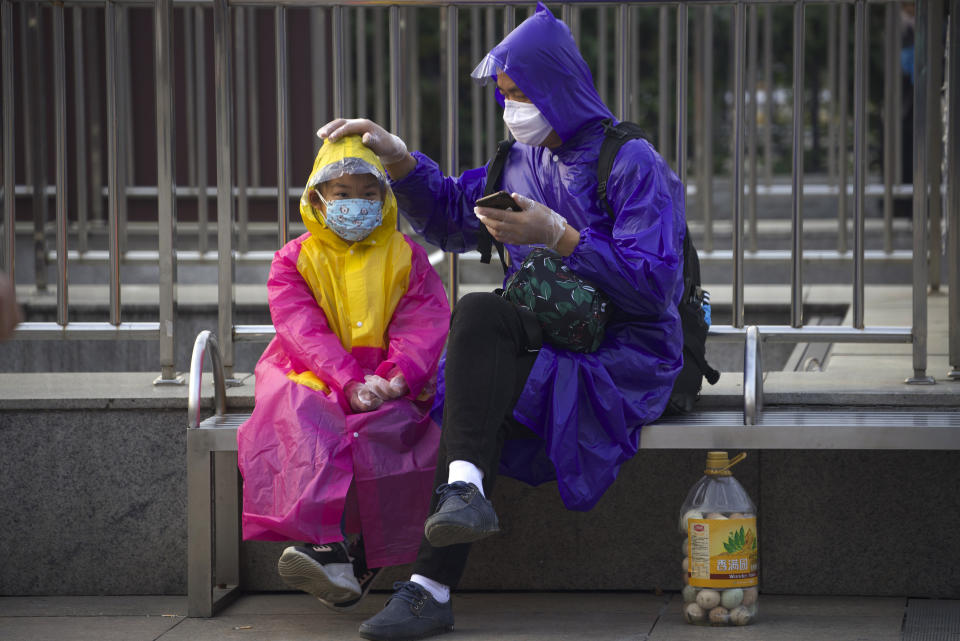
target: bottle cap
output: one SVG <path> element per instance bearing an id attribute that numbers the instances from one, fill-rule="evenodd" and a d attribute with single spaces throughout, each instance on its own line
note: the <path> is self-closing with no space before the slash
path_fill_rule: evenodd
<path id="1" fill-rule="evenodd" d="M 730 460 L 726 451 L 711 451 L 707 453 L 705 474 L 715 476 L 731 476 L 730 468 L 746 458 L 746 453 L 742 452 Z"/>

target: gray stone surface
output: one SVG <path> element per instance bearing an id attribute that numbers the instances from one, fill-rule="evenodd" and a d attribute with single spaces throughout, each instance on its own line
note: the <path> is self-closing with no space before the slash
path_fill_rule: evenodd
<path id="1" fill-rule="evenodd" d="M 454 595 L 455 630 L 444 637 L 454 641 L 622 641 L 711 641 L 716 639 L 734 641 L 899 641 L 908 599 L 903 597 L 891 598 L 775 596 L 761 595 L 759 619 L 747 627 L 718 628 L 690 626 L 682 621 L 678 594 L 570 592 L 562 593 L 504 593 L 458 593 Z M 358 638 L 357 626 L 380 609 L 387 593 L 371 593 L 353 612 L 335 614 L 325 609 L 313 598 L 303 594 L 245 595 L 214 619 L 190 619 L 180 616 L 186 601 L 182 597 L 178 608 L 168 597 L 142 597 L 136 603 L 128 597 L 46 598 L 46 613 L 36 613 L 20 599 L 0 597 L 0 637 L 7 641 L 111 641 L 115 639 L 171 641 L 338 641 Z"/>
<path id="2" fill-rule="evenodd" d="M 0 575 L 0 594 L 29 595 L 58 594 L 183 594 L 186 579 L 185 548 L 186 533 L 185 448 L 182 410 L 162 411 L 62 412 L 58 411 L 0 412 L 0 437 L 5 445 L 0 451 L 0 513 L 3 571 Z"/>

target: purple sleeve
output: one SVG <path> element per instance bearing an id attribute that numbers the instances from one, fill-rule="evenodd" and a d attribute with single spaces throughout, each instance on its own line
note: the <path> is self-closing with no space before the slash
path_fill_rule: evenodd
<path id="1" fill-rule="evenodd" d="M 466 171 L 458 179 L 445 176 L 435 162 L 420 152 L 413 152 L 417 162 L 416 168 L 404 178 L 391 183 L 400 211 L 411 224 L 415 231 L 432 244 L 451 252 L 464 252 L 475 248 L 480 224 L 473 211 L 475 201 L 482 195 L 486 177 L 486 167 Z"/>
<path id="2" fill-rule="evenodd" d="M 621 310 L 634 316 L 659 317 L 678 294 L 682 284 L 684 221 L 684 192 L 682 184 L 648 142 L 636 139 L 624 145 L 617 157 L 608 185 L 608 197 L 615 214 L 614 226 L 587 227 L 581 231 L 581 240 L 566 262 L 578 274 L 599 286 Z"/>

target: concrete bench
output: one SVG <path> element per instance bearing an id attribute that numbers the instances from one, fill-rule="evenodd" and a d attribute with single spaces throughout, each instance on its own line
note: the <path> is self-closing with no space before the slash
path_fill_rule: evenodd
<path id="1" fill-rule="evenodd" d="M 641 429 L 640 447 L 644 449 L 708 449 L 960 450 L 960 413 L 838 407 L 834 406 L 763 408 L 761 349 L 762 342 L 758 328 L 749 326 L 744 333 L 743 410 L 710 410 L 662 419 Z M 187 463 L 188 504 L 188 617 L 210 617 L 240 594 L 240 481 L 236 461 L 238 427 L 250 416 L 249 412 L 232 414 L 226 412 L 226 382 L 215 336 L 206 330 L 197 336 L 191 361 L 188 396 Z M 201 383 L 203 364 L 209 352 L 214 382 L 213 415 L 201 421 Z"/>

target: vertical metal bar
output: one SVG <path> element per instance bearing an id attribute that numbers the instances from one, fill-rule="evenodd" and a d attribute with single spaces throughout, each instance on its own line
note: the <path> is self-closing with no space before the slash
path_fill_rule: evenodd
<path id="1" fill-rule="evenodd" d="M 805 42 L 804 1 L 794 2 L 793 29 L 793 156 L 792 181 L 792 220 L 791 323 L 791 327 L 801 327 L 803 323 L 803 276 L 802 272 L 803 246 L 803 159 L 804 155 L 803 138 L 804 106 L 803 102 L 804 88 L 804 64 Z"/>
<path id="2" fill-rule="evenodd" d="M 418 22 L 419 11 L 415 6 L 402 9 L 407 17 L 405 22 L 406 26 L 401 31 L 401 50 L 406 52 L 410 58 L 408 87 L 420 87 L 419 35 Z M 421 107 L 422 96 L 420 91 L 409 91 L 409 108 L 405 116 L 406 127 L 409 131 L 409 137 L 413 144 L 412 148 L 422 149 L 422 115 L 423 111 Z M 407 134 L 398 134 L 405 138 Z"/>
<path id="3" fill-rule="evenodd" d="M 749 246 L 751 251 L 758 250 L 757 211 L 757 172 L 757 117 L 758 113 L 757 102 L 758 40 L 758 15 L 759 7 L 753 3 L 749 8 L 748 46 L 747 61 L 747 89 L 749 97 L 749 107 L 747 111 L 748 127 L 749 193 L 748 205 L 749 233 Z"/>
<path id="4" fill-rule="evenodd" d="M 175 171 L 174 145 L 176 140 L 174 116 L 173 55 L 173 0 L 157 0 L 154 6 L 156 88 L 156 110 L 157 124 L 156 131 L 158 174 L 157 178 L 158 192 L 159 306 L 161 375 L 157 382 L 183 382 L 182 378 L 177 381 L 175 348 L 177 267 L 175 240 L 176 218 L 176 202 L 174 181 Z"/>
<path id="5" fill-rule="evenodd" d="M 477 82 L 470 82 L 471 100 L 471 137 L 472 165 L 479 168 L 483 163 L 482 131 L 483 109 L 481 99 L 481 85 Z M 470 60 L 474 62 L 480 60 L 482 55 L 481 50 L 481 16 L 479 7 L 470 7 Z"/>
<path id="6" fill-rule="evenodd" d="M 104 37 L 105 41 L 106 83 L 107 180 L 108 190 L 108 200 L 107 207 L 110 286 L 110 324 L 119 325 L 121 321 L 121 298 L 119 266 L 120 262 L 120 187 L 121 183 L 120 172 L 119 100 L 117 91 L 119 79 L 118 67 L 117 7 L 115 2 L 110 1 L 105 4 L 105 20 Z"/>
<path id="7" fill-rule="evenodd" d="M 855 60 L 854 83 L 854 252 L 853 261 L 854 285 L 852 311 L 854 328 L 862 329 L 864 325 L 864 211 L 866 148 L 866 77 L 867 73 L 866 48 L 867 19 L 866 10 L 866 0 L 857 0 L 855 7 L 855 25 L 854 54 Z"/>
<path id="8" fill-rule="evenodd" d="M 248 14 L 246 22 L 247 31 L 246 40 L 246 59 L 245 64 L 248 76 L 248 112 L 249 118 L 250 168 L 250 185 L 261 186 L 261 160 L 259 130 L 259 72 L 257 64 L 258 60 L 257 7 L 249 7 L 245 9 Z M 320 58 L 324 68 L 321 75 L 317 77 L 327 86 L 326 79 L 326 58 Z"/>
<path id="9" fill-rule="evenodd" d="M 515 9 L 513 5 L 508 5 L 504 7 L 504 19 L 503 32 L 505 37 L 515 28 Z M 512 135 L 504 122 L 503 127 L 503 139 L 510 139 Z"/>
<path id="10" fill-rule="evenodd" d="M 927 228 L 929 210 L 928 193 L 929 183 L 927 146 L 930 142 L 927 124 L 930 75 L 929 60 L 929 36 L 938 32 L 939 25 L 935 23 L 929 2 L 917 2 L 915 12 L 914 66 L 915 70 L 913 124 L 913 255 L 912 272 L 913 278 L 912 301 L 913 374 L 907 381 L 912 384 L 931 384 L 936 381 L 926 375 L 927 363 L 927 284 L 928 271 L 927 266 L 928 243 Z"/>
<path id="11" fill-rule="evenodd" d="M 950 10 L 949 37 L 951 56 L 948 62 L 948 116 L 947 165 L 948 169 L 947 184 L 948 247 L 948 315 L 949 370 L 948 377 L 953 380 L 960 380 L 960 134 L 960 58 L 957 54 L 960 49 L 960 0 L 951 0 Z"/>
<path id="12" fill-rule="evenodd" d="M 676 31 L 676 76 L 677 80 L 676 93 L 676 130 L 677 176 L 684 185 L 686 181 L 687 144 L 686 137 L 687 103 L 688 53 L 688 7 L 686 3 L 677 4 Z"/>
<path id="13" fill-rule="evenodd" d="M 334 118 L 349 117 L 346 108 L 344 91 L 345 87 L 344 82 L 345 66 L 343 50 L 343 28 L 344 22 L 343 15 L 344 7 L 340 5 L 335 5 L 330 9 L 331 15 L 331 35 L 333 66 L 332 83 Z"/>
<path id="14" fill-rule="evenodd" d="M 247 77 L 244 52 L 246 45 L 246 8 L 237 8 L 235 12 L 235 45 L 234 54 L 236 62 L 234 66 L 235 72 L 236 91 L 235 108 L 236 164 L 238 237 L 237 242 L 238 252 L 242 254 L 249 250 L 249 205 L 248 186 L 249 164 L 247 114 Z M 204 233 L 204 239 L 208 234 Z"/>
<path id="15" fill-rule="evenodd" d="M 658 64 L 658 136 L 657 145 L 660 155 L 664 158 L 670 158 L 669 133 L 669 102 L 668 87 L 669 65 L 669 7 L 661 6 L 659 11 Z"/>
<path id="16" fill-rule="evenodd" d="M 735 46 L 734 63 L 734 141 L 732 209 L 733 215 L 733 247 L 734 269 L 732 320 L 733 326 L 739 328 L 744 326 L 744 278 L 743 263 L 744 259 L 743 246 L 743 175 L 742 168 L 744 104 L 744 82 L 743 73 L 745 53 L 744 38 L 746 6 L 742 0 L 734 5 L 734 42 Z"/>
<path id="17" fill-rule="evenodd" d="M 903 107 L 902 72 L 899 65 L 899 58 L 902 46 L 902 20 L 901 11 L 898 6 L 894 12 L 893 42 L 897 61 L 897 87 L 894 93 L 893 109 L 894 127 L 894 155 L 895 167 L 894 172 L 895 184 L 905 184 L 903 162 L 903 140 L 902 129 Z"/>
<path id="18" fill-rule="evenodd" d="M 208 177 L 207 124 L 207 100 L 205 28 L 205 9 L 198 6 L 195 10 L 195 49 L 197 53 L 197 63 L 195 69 L 195 108 L 197 156 L 197 190 L 198 248 L 202 253 L 208 249 L 209 223 L 209 202 L 207 194 Z"/>
<path id="19" fill-rule="evenodd" d="M 3 213 L 4 233 L 0 266 L 6 271 L 11 282 L 15 284 L 15 189 L 14 166 L 15 129 L 13 35 L 13 12 L 11 0 L 0 0 L 0 65 L 2 65 L 2 92 L 3 138 Z"/>
<path id="20" fill-rule="evenodd" d="M 693 161 L 697 193 L 696 202 L 702 218 L 706 215 L 707 207 L 703 200 L 705 169 L 706 161 L 703 151 L 704 141 L 706 137 L 704 118 L 704 106 L 705 100 L 703 88 L 705 71 L 703 50 L 704 46 L 704 21 L 705 7 L 697 7 L 693 14 L 692 56 L 693 118 L 692 126 L 693 132 Z M 687 218 L 690 219 L 691 207 L 687 204 Z"/>
<path id="21" fill-rule="evenodd" d="M 393 4 L 389 10 L 389 39 L 390 61 L 390 131 L 400 133 L 403 113 L 403 101 L 402 86 L 403 74 L 403 62 L 401 44 L 401 31 L 400 8 Z"/>
<path id="22" fill-rule="evenodd" d="M 117 120 L 119 141 L 119 150 L 122 155 L 118 160 L 119 178 L 118 191 L 120 196 L 118 213 L 119 219 L 118 225 L 120 252 L 126 253 L 128 246 L 128 208 L 127 187 L 133 179 L 132 152 L 133 141 L 131 124 L 132 114 L 130 107 L 130 88 L 129 62 L 130 50 L 128 34 L 127 7 L 118 3 L 117 12 L 117 47 L 119 54 L 117 58 L 118 96 Z"/>
<path id="23" fill-rule="evenodd" d="M 103 123 L 101 119 L 101 101 L 104 94 L 100 74 L 102 70 L 99 64 L 89 64 L 86 69 L 85 78 L 89 101 L 88 117 L 85 126 L 89 140 L 89 179 L 88 188 L 91 195 L 92 219 L 98 222 L 105 222 L 103 190 L 104 183 L 103 170 Z M 89 20 L 84 24 L 85 44 L 87 48 L 86 60 L 100 60 L 100 44 L 102 40 L 99 27 L 94 20 Z"/>
<path id="24" fill-rule="evenodd" d="M 894 100 L 899 88 L 899 41 L 895 32 L 894 14 L 899 10 L 897 5 L 889 3 L 885 7 L 884 88 L 883 121 L 883 178 L 884 184 L 883 207 L 883 239 L 884 251 L 889 254 L 893 251 L 893 240 L 892 227 L 894 202 L 893 193 L 895 163 L 894 120 Z"/>
<path id="25" fill-rule="evenodd" d="M 46 128 L 43 116 L 46 112 L 45 85 L 41 80 L 43 73 L 26 73 L 26 102 L 24 112 L 27 137 L 25 147 L 29 149 L 29 181 L 32 185 L 32 204 L 34 228 L 34 256 L 36 287 L 38 291 L 46 291 L 48 286 L 46 243 L 47 199 L 45 195 L 47 180 L 47 147 Z M 45 70 L 44 49 L 41 45 L 42 21 L 42 10 L 38 3 L 23 6 L 22 16 L 30 16 L 23 19 L 24 32 L 25 54 L 22 59 L 26 70 L 26 61 L 31 61 L 35 69 Z"/>
<path id="26" fill-rule="evenodd" d="M 57 3 L 52 6 L 53 29 L 54 105 L 55 133 L 56 234 L 58 276 L 57 283 L 57 323 L 62 326 L 68 325 L 68 319 L 67 228 L 67 158 L 66 139 L 67 133 L 66 96 L 65 24 L 63 4 Z"/>
<path id="27" fill-rule="evenodd" d="M 73 7 L 73 16 L 74 96 L 73 105 L 74 109 L 76 198 L 75 206 L 77 214 L 78 252 L 85 253 L 88 248 L 89 215 L 87 171 L 88 165 L 86 161 L 87 151 L 86 133 L 87 125 L 84 83 L 83 28 L 82 7 Z"/>
<path id="28" fill-rule="evenodd" d="M 764 8 L 763 62 L 763 82 L 765 98 L 763 107 L 764 111 L 763 149 L 764 157 L 764 180 L 767 187 L 771 186 L 773 181 L 773 167 L 774 163 L 773 154 L 774 107 L 773 92 L 773 17 L 774 5 L 769 5 Z"/>
<path id="29" fill-rule="evenodd" d="M 619 119 L 627 121 L 630 117 L 630 100 L 631 94 L 629 81 L 631 70 L 631 55 L 630 8 L 628 4 L 622 3 L 618 6 L 617 45 L 617 58 L 615 62 L 616 72 L 616 87 Z M 686 74 L 686 66 L 683 70 Z"/>
<path id="30" fill-rule="evenodd" d="M 278 247 L 282 247 L 287 243 L 288 237 L 289 204 L 288 137 L 288 101 L 286 15 L 286 7 L 278 4 L 275 9 L 276 82 L 277 118 L 277 143 L 278 229 Z"/>
<path id="31" fill-rule="evenodd" d="M 195 42 L 193 12 L 191 8 L 187 8 L 182 11 L 183 23 L 183 42 L 185 101 L 187 116 L 186 120 L 187 168 L 187 184 L 192 187 L 196 187 L 197 175 L 197 145 L 196 120 L 194 116 L 196 112 L 195 79 L 197 60 L 201 58 L 194 48 Z"/>
<path id="32" fill-rule="evenodd" d="M 354 9 L 355 23 L 355 53 L 354 64 L 356 95 L 356 108 L 351 112 L 360 117 L 369 118 L 367 94 L 367 53 L 368 41 L 366 37 L 366 11 L 363 6 L 359 6 Z"/>
<path id="33" fill-rule="evenodd" d="M 342 31 L 340 35 L 340 44 L 342 53 L 341 58 L 343 73 L 341 80 L 342 85 L 344 113 L 349 118 L 355 111 L 355 101 L 352 71 L 354 67 L 354 55 L 346 55 L 350 52 L 351 42 L 350 38 L 351 12 L 349 6 L 344 6 L 341 16 Z"/>
<path id="34" fill-rule="evenodd" d="M 629 29 L 631 41 L 630 53 L 631 65 L 630 79 L 629 79 L 631 107 L 629 119 L 637 123 L 641 118 L 640 112 L 641 98 L 641 72 L 640 65 L 634 62 L 639 55 L 639 43 L 640 7 L 631 4 L 629 9 L 630 13 L 630 22 Z M 577 13 L 571 8 L 571 22 Z"/>
<path id="35" fill-rule="evenodd" d="M 596 83 L 598 92 L 602 101 L 608 105 L 608 57 L 607 53 L 608 47 L 608 40 L 607 36 L 608 26 L 608 14 L 606 5 L 600 4 L 597 8 L 598 15 L 597 24 L 597 74 Z"/>
<path id="36" fill-rule="evenodd" d="M 310 70 L 312 102 L 312 114 L 314 127 L 319 128 L 328 121 L 326 108 L 328 96 L 327 91 L 328 84 L 327 75 L 328 64 L 327 55 L 326 8 L 313 6 L 310 10 L 311 29 L 310 46 Z M 322 140 L 314 135 L 313 142 L 313 147 L 315 154 L 322 144 Z M 391 7 L 391 16 L 393 11 L 395 7 Z"/>
<path id="37" fill-rule="evenodd" d="M 839 99 L 839 107 L 837 133 L 838 202 L 838 252 L 846 252 L 848 248 L 847 235 L 847 214 L 848 198 L 847 194 L 848 180 L 848 147 L 847 143 L 848 111 L 848 45 L 849 23 L 849 6 L 844 3 L 840 5 L 838 65 L 839 69 L 838 91 Z"/>
<path id="38" fill-rule="evenodd" d="M 942 119 L 940 98 L 943 75 L 944 42 L 943 35 L 943 0 L 928 0 L 931 19 L 931 28 L 928 32 L 928 44 L 929 72 L 927 88 L 928 94 L 928 143 L 927 152 L 929 156 L 928 166 L 929 202 L 929 283 L 931 291 L 939 291 L 941 282 L 942 254 L 942 197 L 941 193 L 942 177 Z"/>
<path id="39" fill-rule="evenodd" d="M 714 133 L 713 128 L 713 97 L 714 93 L 713 74 L 714 21 L 713 16 L 713 8 L 708 5 L 703 7 L 704 13 L 704 42 L 700 52 L 703 58 L 702 64 L 704 71 L 704 89 L 704 137 L 703 146 L 704 168 L 702 203 L 704 203 L 704 250 L 712 251 L 714 247 L 713 210 L 713 181 L 714 177 L 713 152 Z"/>
<path id="40" fill-rule="evenodd" d="M 827 140 L 827 170 L 829 179 L 834 179 L 837 172 L 836 141 L 837 133 L 837 124 L 836 120 L 837 110 L 837 54 L 838 45 L 837 4 L 830 4 L 826 8 L 827 14 L 827 88 L 830 95 Z"/>
<path id="41" fill-rule="evenodd" d="M 561 6 L 561 20 L 570 27 L 571 22 L 573 8 L 573 5 L 568 3 L 563 3 Z"/>
<path id="42" fill-rule="evenodd" d="M 385 13 L 383 8 L 374 8 L 373 12 L 374 20 L 373 55 L 374 118 L 377 123 L 386 123 L 387 111 L 387 96 L 384 89 L 387 85 L 385 78 L 385 64 L 384 45 L 386 38 L 384 21 Z"/>
<path id="43" fill-rule="evenodd" d="M 482 102 L 485 120 L 484 133 L 484 158 L 490 158 L 494 156 L 495 144 L 498 136 L 495 130 L 497 112 L 496 103 L 490 96 L 491 88 L 483 87 Z M 491 7 L 484 8 L 485 16 L 485 26 L 484 51 L 481 55 L 493 48 L 496 44 L 495 25 L 495 9 Z"/>
<path id="44" fill-rule="evenodd" d="M 447 176 L 455 176 L 458 172 L 458 112 L 456 102 L 457 97 L 458 46 L 458 8 L 452 5 L 445 8 L 446 18 L 446 32 L 442 34 L 446 39 L 445 71 L 446 76 L 445 87 L 446 93 L 445 106 L 446 110 L 445 119 L 445 154 L 447 161 L 446 172 Z M 458 264 L 457 255 L 452 252 L 449 256 L 449 293 L 451 306 L 458 300 L 459 286 Z"/>
<path id="45" fill-rule="evenodd" d="M 214 0 L 213 15 L 215 60 L 214 74 L 216 102 L 217 198 L 218 254 L 218 333 L 225 376 L 233 379 L 234 357 L 233 324 L 233 303 L 234 265 L 232 255 L 233 236 L 232 161 L 231 137 L 233 130 L 232 50 L 228 0 Z"/>

